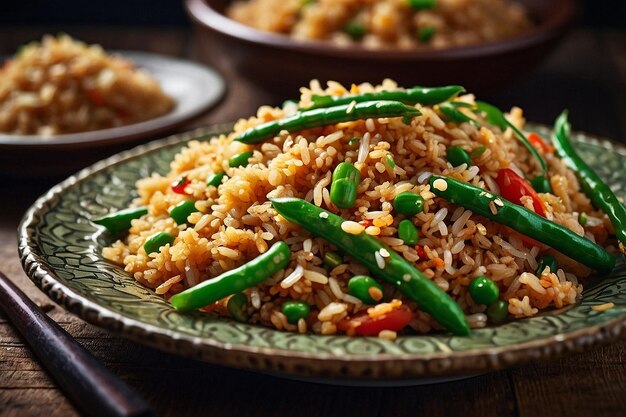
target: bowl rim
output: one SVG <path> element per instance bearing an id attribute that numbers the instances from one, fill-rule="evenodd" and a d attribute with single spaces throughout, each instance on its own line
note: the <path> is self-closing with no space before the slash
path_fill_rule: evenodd
<path id="1" fill-rule="evenodd" d="M 185 0 L 184 4 L 189 17 L 202 27 L 245 43 L 259 45 L 299 53 L 360 60 L 383 59 L 395 61 L 415 60 L 426 61 L 454 61 L 460 59 L 477 58 L 508 53 L 524 49 L 558 38 L 565 33 L 573 23 L 578 13 L 575 0 L 554 0 L 553 9 L 558 12 L 549 15 L 545 21 L 520 35 L 502 40 L 474 45 L 439 49 L 405 49 L 395 48 L 375 49 L 351 44 L 349 48 L 335 45 L 327 41 L 303 40 L 295 40 L 287 36 L 253 28 L 229 18 L 215 9 L 211 4 L 214 0 Z"/>

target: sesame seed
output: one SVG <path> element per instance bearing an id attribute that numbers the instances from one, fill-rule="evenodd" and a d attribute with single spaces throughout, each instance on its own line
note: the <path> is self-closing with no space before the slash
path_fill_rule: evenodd
<path id="1" fill-rule="evenodd" d="M 440 178 L 437 178 L 433 183 L 433 187 L 438 190 L 440 191 L 444 191 L 448 188 L 448 184 L 447 183 L 444 179 Z"/>
<path id="2" fill-rule="evenodd" d="M 329 216 L 330 215 L 326 212 L 324 211 L 319 214 L 319 217 L 323 219 L 327 219 Z"/>
<path id="3" fill-rule="evenodd" d="M 380 255 L 385 258 L 390 257 L 390 254 L 388 250 L 384 248 L 383 248 L 379 250 Z"/>
<path id="4" fill-rule="evenodd" d="M 374 254 L 377 265 L 381 270 L 384 269 L 385 265 L 385 261 L 384 259 L 379 252 L 380 251 L 376 251 Z"/>
<path id="5" fill-rule="evenodd" d="M 365 230 L 364 226 L 356 222 L 352 221 L 344 221 L 341 225 L 342 230 L 347 233 L 355 235 L 359 234 Z"/>

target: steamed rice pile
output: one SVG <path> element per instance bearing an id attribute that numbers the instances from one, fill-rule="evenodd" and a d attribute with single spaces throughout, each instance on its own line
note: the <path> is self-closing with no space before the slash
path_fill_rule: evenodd
<path id="1" fill-rule="evenodd" d="M 26 46 L 11 60 L 6 62 L 0 70 L 0 132 L 23 135 L 35 134 L 48 136 L 53 135 L 89 131 L 120 126 L 139 122 L 160 116 L 171 111 L 174 105 L 173 100 L 162 91 L 158 83 L 147 73 L 136 68 L 133 63 L 121 57 L 108 55 L 97 45 L 88 46 L 65 35 L 59 37 L 45 36 L 41 43 L 33 43 Z"/>
<path id="2" fill-rule="evenodd" d="M 260 107 L 255 117 L 237 122 L 233 133 L 216 137 L 209 141 L 192 141 L 174 158 L 168 176 L 155 175 L 138 181 L 138 205 L 148 205 L 149 214 L 133 221 L 128 237 L 103 250 L 105 257 L 122 265 L 134 278 L 166 298 L 255 258 L 277 240 L 287 242 L 293 254 L 289 266 L 258 286 L 247 290 L 249 321 L 285 330 L 329 334 L 340 332 L 337 326 L 342 320 L 370 307 L 347 293 L 347 282 L 353 275 L 368 274 L 367 269 L 347 256 L 333 270 L 323 267 L 324 252 L 337 248 L 279 217 L 267 199 L 290 196 L 299 197 L 365 226 L 368 234 L 377 236 L 453 297 L 467 314 L 471 328 L 486 326 L 485 306 L 476 304 L 468 294 L 468 285 L 475 276 L 484 275 L 496 282 L 511 317 L 530 317 L 547 308 L 559 308 L 576 302 L 582 290 L 581 280 L 592 271 L 547 247 L 540 252 L 556 256 L 560 269 L 535 275 L 539 247 L 526 248 L 517 233 L 434 196 L 429 189 L 428 177 L 433 173 L 456 178 L 500 194 L 495 178 L 499 169 L 507 167 L 531 177 L 541 173 L 530 153 L 508 131 L 443 121 L 436 107 L 416 105 L 423 115 L 414 118 L 408 126 L 399 118 L 368 119 L 278 135 L 262 144 L 250 145 L 232 141 L 234 136 L 259 123 L 284 117 L 297 109 L 287 108 Z M 545 204 L 547 218 L 601 245 L 607 239 L 608 220 L 589 203 L 572 172 L 553 154 L 541 151 L 548 164 L 553 193 L 538 194 Z M 332 170 L 340 161 L 351 162 L 363 174 L 354 208 L 338 210 L 329 197 Z M 409 246 L 396 236 L 398 224 L 405 216 L 394 213 L 391 202 L 397 194 L 409 191 L 420 195 L 425 199 L 424 211 L 411 218 L 421 234 L 417 246 Z M 316 81 L 302 91 L 300 106 L 308 106 L 312 94 L 342 94 L 397 89 L 395 82 L 387 80 L 380 86 L 354 85 L 348 90 L 333 81 L 324 91 Z M 391 285 L 383 283 L 385 300 L 399 300 L 415 312 L 410 327 L 422 334 L 441 327 Z M 469 149 L 483 146 L 487 149 L 467 167 L 466 163 L 454 168 L 446 159 L 446 150 L 453 145 Z M 286 300 L 302 300 L 313 306 L 309 318 L 290 325 L 280 307 Z M 183 199 L 194 199 L 197 212 L 189 216 L 190 225 L 177 226 L 167 212 Z M 162 230 L 177 236 L 173 244 L 162 247 L 159 253 L 146 254 L 143 245 L 147 237 Z M 230 168 L 227 162 L 235 153 L 254 151 L 248 167 Z M 227 177 L 218 188 L 206 185 L 208 175 L 225 170 Z M 189 196 L 174 193 L 170 185 L 184 176 L 191 181 L 185 190 Z M 202 310 L 227 316 L 225 299 Z M 524 123 L 521 109 L 515 107 L 508 116 L 520 129 Z M 379 313 L 396 308 L 397 304 L 378 304 Z M 577 221 L 580 211 L 588 214 L 585 228 Z M 475 97 L 467 95 L 457 99 L 471 104 Z M 394 332 L 384 332 L 384 337 L 396 337 Z M 526 206 L 533 211 L 532 200 Z"/>
<path id="3" fill-rule="evenodd" d="M 504 39 L 517 35 L 529 29 L 532 25 L 524 9 L 520 4 L 507 0 L 437 0 L 434 8 L 414 10 L 408 0 L 379 0 L 375 1 L 347 0 L 340 1 L 330 0 L 305 1 L 300 0 L 250 0 L 236 2 L 227 10 L 228 16 L 246 25 L 267 31 L 288 34 L 296 39 L 309 40 L 329 40 L 339 45 L 351 45 L 356 42 L 372 48 L 389 47 L 411 48 L 420 47 L 444 48 L 476 44 Z"/>

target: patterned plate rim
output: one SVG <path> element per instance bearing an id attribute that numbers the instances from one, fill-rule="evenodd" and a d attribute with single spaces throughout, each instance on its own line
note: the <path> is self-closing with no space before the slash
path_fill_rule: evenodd
<path id="1" fill-rule="evenodd" d="M 626 335 L 626 316 L 617 317 L 601 324 L 520 343 L 493 348 L 479 348 L 462 351 L 446 351 L 423 354 L 399 353 L 353 354 L 346 358 L 329 353 L 310 353 L 272 347 L 258 347 L 220 342 L 215 340 L 180 333 L 126 317 L 84 297 L 62 283 L 61 279 L 48 267 L 35 242 L 35 228 L 44 212 L 61 198 L 64 191 L 86 179 L 118 164 L 141 157 L 145 154 L 192 139 L 227 132 L 233 127 L 228 122 L 179 134 L 142 145 L 112 156 L 84 169 L 53 187 L 33 204 L 25 214 L 18 228 L 19 238 L 18 244 L 20 257 L 24 270 L 34 283 L 50 298 L 70 312 L 88 322 L 139 343 L 164 351 L 212 363 L 238 368 L 300 377 L 354 379 L 404 380 L 469 374 L 492 371 L 536 360 L 549 358 L 568 352 L 578 352 L 622 338 Z M 582 142 L 593 144 L 626 156 L 626 146 L 607 139 L 577 131 L 576 136 Z M 528 128 L 548 132 L 551 128 L 531 123 Z"/>

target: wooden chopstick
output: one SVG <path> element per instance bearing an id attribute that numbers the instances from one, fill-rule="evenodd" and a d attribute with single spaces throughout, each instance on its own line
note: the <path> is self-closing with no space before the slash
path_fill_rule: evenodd
<path id="1" fill-rule="evenodd" d="M 56 323 L 44 313 L 0 271 L 0 308 L 7 314 L 8 318 L 22 335 L 39 360 L 70 399 L 84 415 L 99 417 L 151 417 L 156 416 L 145 401 L 84 348 Z"/>

